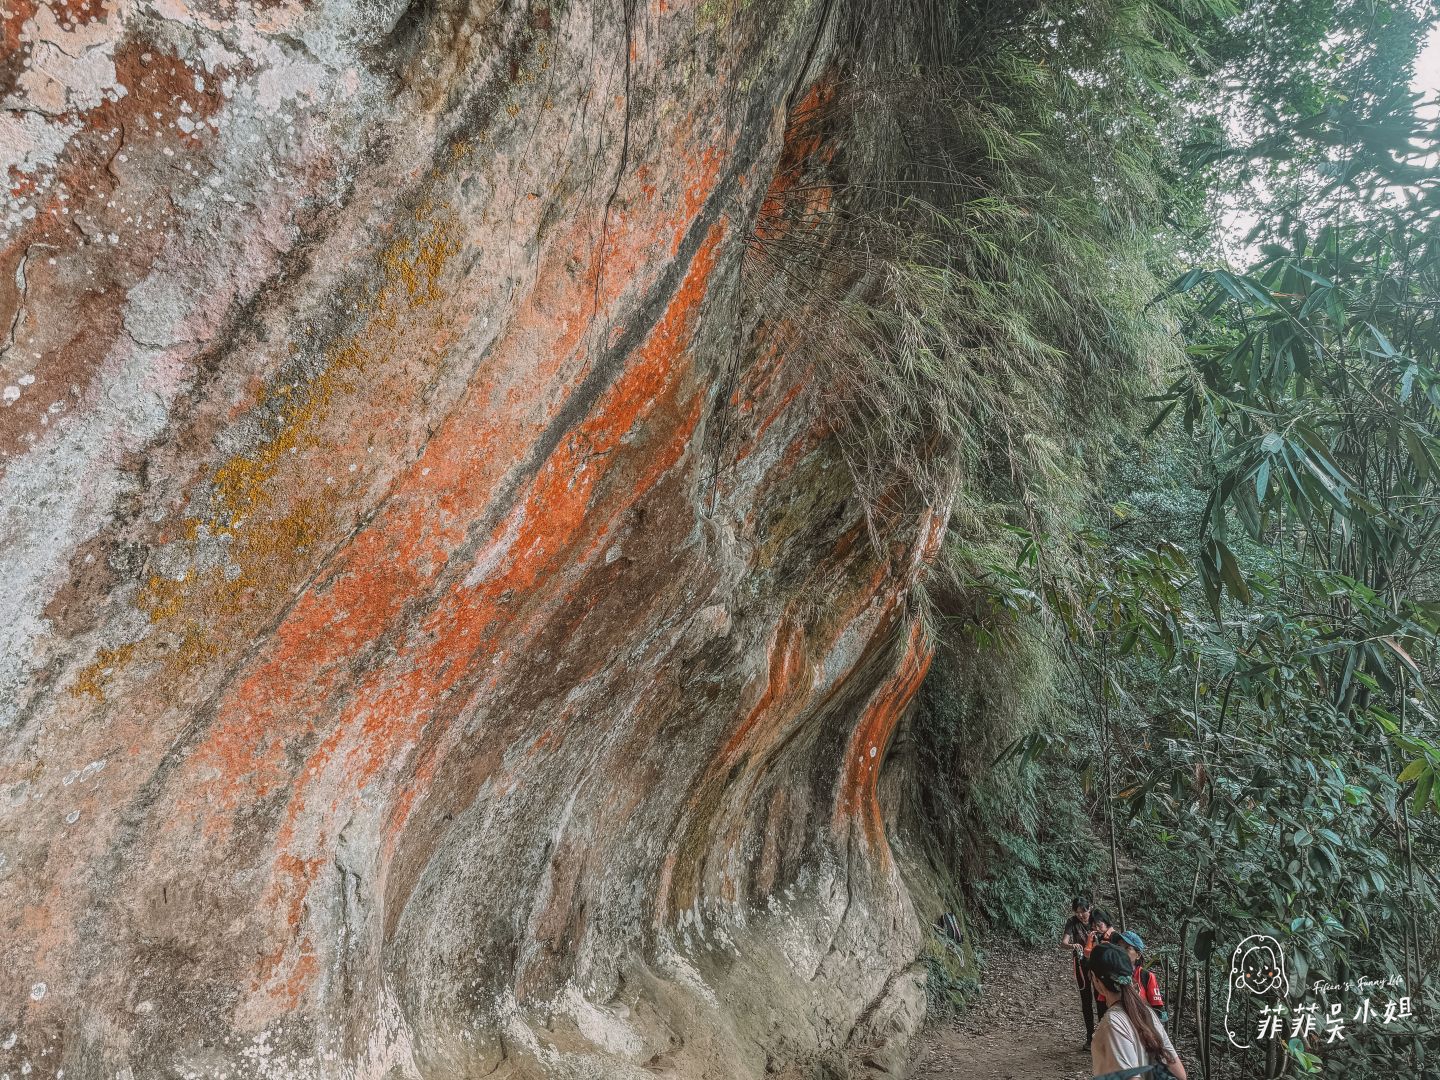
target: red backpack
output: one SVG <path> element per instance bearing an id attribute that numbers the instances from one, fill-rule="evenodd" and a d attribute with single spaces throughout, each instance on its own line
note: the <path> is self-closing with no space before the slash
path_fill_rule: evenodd
<path id="1" fill-rule="evenodd" d="M 1144 968 L 1137 967 L 1135 973 L 1135 985 L 1141 996 L 1150 1006 L 1158 1011 L 1164 1009 L 1164 1004 L 1156 975 L 1151 971 Z"/>

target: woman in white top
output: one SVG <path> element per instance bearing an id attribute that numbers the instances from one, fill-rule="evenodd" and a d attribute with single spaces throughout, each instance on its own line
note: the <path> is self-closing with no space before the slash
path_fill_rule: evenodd
<path id="1" fill-rule="evenodd" d="M 1113 1073 L 1163 1062 L 1179 1080 L 1186 1080 L 1186 1071 L 1164 1028 L 1150 1007 L 1136 992 L 1133 986 L 1133 967 L 1127 954 L 1117 946 L 1106 944 L 1095 948 L 1088 963 L 1096 997 L 1106 1002 L 1108 1008 L 1097 1025 L 1091 1047 L 1093 1076 L 1100 1077 Z"/>

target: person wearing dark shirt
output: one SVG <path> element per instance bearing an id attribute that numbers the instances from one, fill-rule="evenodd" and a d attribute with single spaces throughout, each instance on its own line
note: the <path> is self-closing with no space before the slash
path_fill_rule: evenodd
<path id="1" fill-rule="evenodd" d="M 1080 998 L 1086 1034 L 1085 1048 L 1090 1049 L 1095 1023 L 1093 994 L 1086 967 L 1086 959 L 1093 946 L 1090 903 L 1087 897 L 1077 896 L 1072 901 L 1070 918 L 1065 923 L 1060 943 L 1071 954 L 1073 975 Z"/>
<path id="2" fill-rule="evenodd" d="M 1111 917 L 1105 909 L 1097 907 L 1090 912 L 1088 939 L 1084 946 L 1084 956 L 1087 964 L 1097 946 L 1108 944 L 1120 944 L 1120 933 L 1114 928 Z M 1095 1000 L 1095 1013 L 1097 1021 L 1104 1016 L 1108 1006 L 1104 998 L 1097 996 Z"/>

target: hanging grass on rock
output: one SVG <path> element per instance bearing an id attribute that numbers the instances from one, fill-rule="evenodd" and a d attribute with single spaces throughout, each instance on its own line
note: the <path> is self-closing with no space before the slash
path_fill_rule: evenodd
<path id="1" fill-rule="evenodd" d="M 792 114 L 787 156 L 753 242 L 746 276 L 757 317 L 781 327 L 785 348 L 809 357 L 862 498 L 873 514 L 915 490 L 932 503 L 958 502 L 959 521 L 972 532 L 997 526 L 995 507 L 1064 516 L 1098 472 L 1098 455 L 1126 409 L 1126 388 L 1173 357 L 1174 344 L 1145 309 L 1164 267 L 1154 237 L 1163 210 L 1157 162 L 1167 106 L 1151 88 L 1184 68 L 1183 54 L 1160 45 L 1158 35 L 1174 18 L 1145 19 L 1131 9 L 1074 20 L 1041 4 L 1012 10 L 936 4 L 926 40 L 894 40 L 886 29 L 901 24 L 861 5 L 838 32 L 846 43 L 823 93 Z"/>

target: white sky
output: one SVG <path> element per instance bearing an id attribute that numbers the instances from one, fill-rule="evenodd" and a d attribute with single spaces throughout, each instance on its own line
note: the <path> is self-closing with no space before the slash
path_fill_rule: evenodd
<path id="1" fill-rule="evenodd" d="M 1426 95 L 1433 108 L 1440 97 L 1440 26 L 1434 27 L 1425 46 L 1417 59 L 1416 76 L 1411 88 Z"/>

